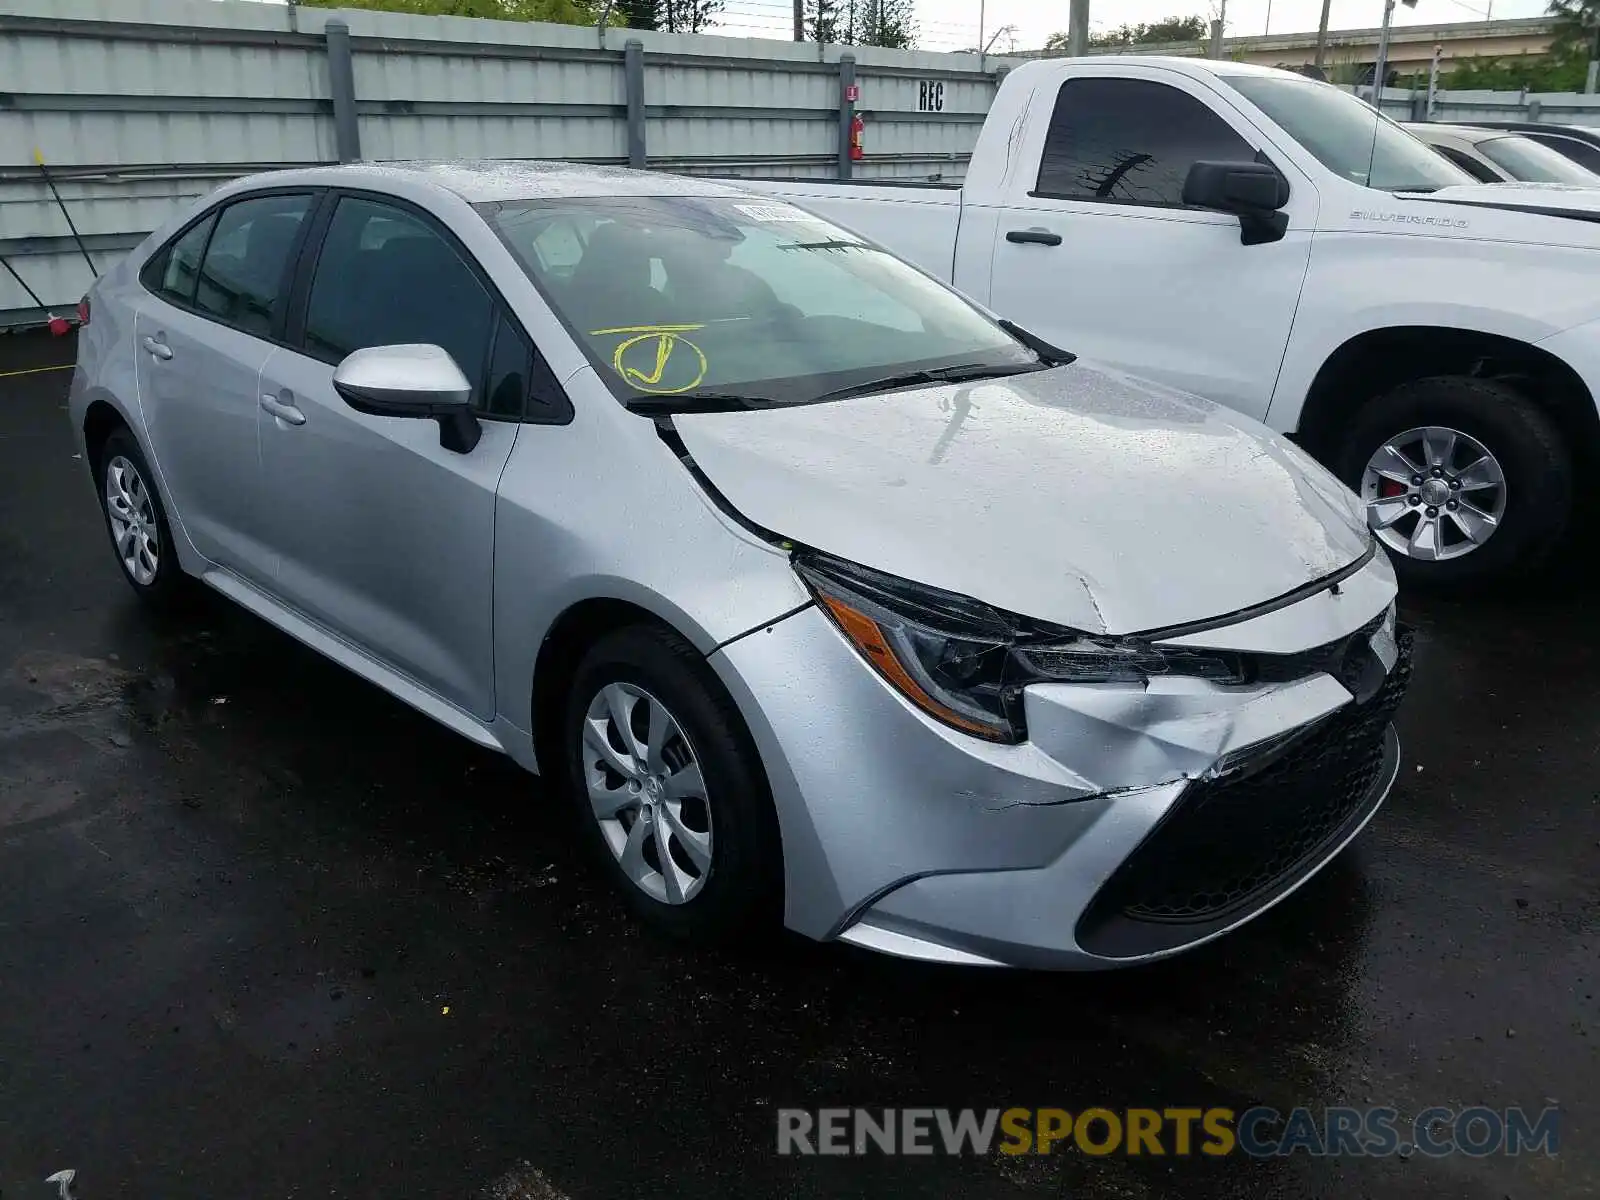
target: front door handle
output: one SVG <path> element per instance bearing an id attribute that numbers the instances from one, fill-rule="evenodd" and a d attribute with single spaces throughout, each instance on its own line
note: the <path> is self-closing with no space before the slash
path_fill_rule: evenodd
<path id="1" fill-rule="evenodd" d="M 281 400 L 277 397 L 269 394 L 263 394 L 260 399 L 260 405 L 263 410 L 288 424 L 296 426 L 305 425 L 306 415 L 293 404 Z"/>
<path id="2" fill-rule="evenodd" d="M 1006 233 L 1006 238 L 1009 242 L 1021 244 L 1030 243 L 1052 247 L 1059 246 L 1062 242 L 1062 236 L 1043 228 L 1031 228 L 1023 230 L 1013 230 Z"/>
<path id="3" fill-rule="evenodd" d="M 159 359 L 169 360 L 174 356 L 171 347 L 154 336 L 146 336 L 143 340 L 143 346 L 150 354 Z"/>

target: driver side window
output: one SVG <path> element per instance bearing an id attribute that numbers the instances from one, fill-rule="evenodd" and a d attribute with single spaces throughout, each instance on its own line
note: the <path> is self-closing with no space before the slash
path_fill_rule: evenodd
<path id="1" fill-rule="evenodd" d="M 1193 96 L 1172 86 L 1138 79 L 1089 77 L 1068 80 L 1060 89 L 1045 142 L 1035 195 L 1057 199 L 1179 207 L 1189 170 L 1196 161 L 1254 161 L 1257 153 L 1229 124 Z"/>
<path id="2" fill-rule="evenodd" d="M 429 223 L 403 208 L 360 197 L 344 196 L 338 202 L 316 265 L 306 309 L 304 345 L 307 354 L 335 364 L 358 348 L 398 344 L 437 344 L 447 351 L 473 386 L 473 405 L 479 407 L 493 321 L 493 300 L 460 255 Z"/>

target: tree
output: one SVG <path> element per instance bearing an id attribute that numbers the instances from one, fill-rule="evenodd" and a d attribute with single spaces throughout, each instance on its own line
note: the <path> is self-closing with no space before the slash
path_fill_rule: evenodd
<path id="1" fill-rule="evenodd" d="M 1174 16 L 1152 23 L 1126 24 L 1114 30 L 1090 36 L 1090 44 L 1096 46 L 1118 46 L 1149 45 L 1200 40 L 1208 36 L 1208 23 L 1202 15 Z"/>
<path id="2" fill-rule="evenodd" d="M 1199 41 L 1209 36 L 1209 27 L 1206 18 L 1199 15 L 1186 16 L 1173 16 L 1151 23 L 1128 24 L 1090 36 L 1089 45 L 1096 47 L 1113 47 Z M 1052 51 L 1065 51 L 1069 44 L 1069 34 L 1063 30 L 1052 34 L 1047 38 L 1044 49 Z M 1600 0 L 1591 1 L 1600 5 Z"/>
<path id="3" fill-rule="evenodd" d="M 646 30 L 655 30 L 657 26 L 657 0 L 616 0 L 607 23 L 613 25 L 625 25 L 633 29 Z"/>
<path id="4" fill-rule="evenodd" d="M 808 40 L 827 43 L 909 49 L 915 46 L 917 31 L 913 0 L 805 0 L 804 29 Z"/>
<path id="5" fill-rule="evenodd" d="M 342 8 L 389 11 L 421 15 L 442 15 L 525 21 L 544 21 L 567 24 L 597 25 L 602 0 L 297 0 L 301 5 L 309 7 Z M 626 19 L 613 12 L 608 23 L 615 25 L 627 24 Z"/>
<path id="6" fill-rule="evenodd" d="M 1557 19 L 1551 50 L 1573 54 L 1581 51 L 1587 59 L 1600 57 L 1600 0 L 1550 0 L 1547 13 Z"/>
<path id="7" fill-rule="evenodd" d="M 655 6 L 656 18 L 655 28 L 663 31 L 677 33 L 702 33 L 716 25 L 715 17 L 724 8 L 724 0 L 658 0 Z"/>
<path id="8" fill-rule="evenodd" d="M 841 44 L 848 40 L 848 13 L 845 9 L 850 0 L 806 0 L 803 18 L 803 29 L 807 40 L 819 43 Z"/>
<path id="9" fill-rule="evenodd" d="M 1580 46 L 1541 55 L 1518 54 L 1509 58 L 1475 57 L 1459 60 L 1447 71 L 1441 71 L 1439 87 L 1450 90 L 1478 89 L 1500 91 L 1518 91 L 1525 87 L 1531 92 L 1574 92 L 1582 90 L 1586 80 L 1588 49 Z M 1420 77 L 1420 86 L 1426 87 L 1426 73 Z"/>

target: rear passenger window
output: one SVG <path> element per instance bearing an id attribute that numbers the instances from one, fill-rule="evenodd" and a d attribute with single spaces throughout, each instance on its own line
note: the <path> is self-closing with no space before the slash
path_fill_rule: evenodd
<path id="1" fill-rule="evenodd" d="M 1600 149 L 1590 144 L 1572 138 L 1542 136 L 1537 133 L 1529 133 L 1528 136 L 1556 150 L 1589 170 L 1600 173 Z"/>
<path id="2" fill-rule="evenodd" d="M 1188 171 L 1196 161 L 1253 161 L 1257 153 L 1225 121 L 1188 93 L 1167 85 L 1133 79 L 1085 78 L 1066 81 L 1059 92 L 1046 139 L 1036 193 L 1062 199 L 1180 206 Z"/>
<path id="3" fill-rule="evenodd" d="M 473 385 L 474 404 L 480 402 L 493 316 L 491 297 L 461 257 L 430 225 L 404 209 L 356 196 L 340 199 L 318 258 L 307 306 L 304 342 L 306 353 L 335 364 L 357 349 L 394 344 L 435 344 L 446 350 Z"/>
<path id="4" fill-rule="evenodd" d="M 200 261 L 215 218 L 214 214 L 194 225 L 153 260 L 143 277 L 146 286 L 164 298 L 185 306 L 192 305 L 195 293 Z"/>
<path id="5" fill-rule="evenodd" d="M 313 202 L 310 195 L 261 196 L 232 203 L 222 211 L 205 255 L 194 302 L 200 311 L 249 334 L 269 336 L 286 302 L 291 260 L 301 227 Z"/>

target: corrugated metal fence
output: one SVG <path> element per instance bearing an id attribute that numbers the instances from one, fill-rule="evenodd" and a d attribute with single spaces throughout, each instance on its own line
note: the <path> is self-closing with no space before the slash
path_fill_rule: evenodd
<path id="1" fill-rule="evenodd" d="M 1428 113 L 1426 90 L 1387 88 L 1383 92 L 1382 111 L 1394 119 L 1466 124 L 1482 121 L 1526 121 L 1600 127 L 1600 96 L 1575 93 L 1500 92 L 1484 90 L 1437 91 L 1431 117 Z M 1370 98 L 1370 88 L 1362 87 L 1359 93 Z"/>
<path id="2" fill-rule="evenodd" d="M 34 159 L 40 151 L 90 254 L 102 268 L 165 218 L 176 202 L 201 195 L 222 180 L 261 169 L 332 162 L 356 148 L 362 158 L 560 158 L 701 173 L 814 176 L 853 172 L 860 178 L 960 179 L 1007 59 L 605 29 L 301 8 L 230 0 L 8 0 L 0 17 L 0 252 L 48 307 L 68 309 L 85 289 L 90 273 Z M 37 320 L 42 312 L 10 276 L 0 270 L 0 327 Z M 841 150 L 853 111 L 867 122 L 867 158 L 852 165 Z M 354 105 L 336 88 L 346 25 Z"/>

